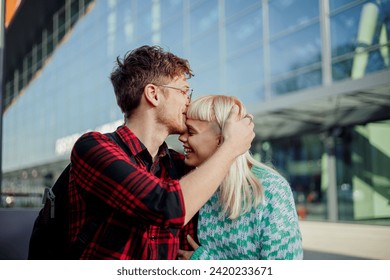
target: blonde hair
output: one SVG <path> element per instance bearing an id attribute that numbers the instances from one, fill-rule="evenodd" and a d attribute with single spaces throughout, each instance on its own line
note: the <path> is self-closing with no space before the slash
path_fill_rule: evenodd
<path id="1" fill-rule="evenodd" d="M 223 212 L 231 219 L 235 219 L 241 215 L 249 211 L 254 207 L 258 206 L 263 200 L 263 188 L 260 181 L 251 171 L 251 166 L 257 166 L 274 172 L 273 169 L 258 161 L 253 158 L 248 150 L 246 153 L 238 157 L 232 165 L 227 175 L 224 179 L 219 188 L 220 194 L 220 200 Z M 221 134 L 223 134 L 225 123 L 229 115 L 232 108 L 235 104 L 239 106 L 239 117 L 244 118 L 247 112 L 245 107 L 241 101 L 234 96 L 214 95 L 209 95 L 198 98 L 190 103 L 187 113 L 187 117 L 193 119 L 205 121 L 215 121 L 221 129 Z"/>

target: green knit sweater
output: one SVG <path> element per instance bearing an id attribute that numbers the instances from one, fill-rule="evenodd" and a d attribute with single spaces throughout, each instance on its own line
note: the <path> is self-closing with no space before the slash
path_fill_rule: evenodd
<path id="1" fill-rule="evenodd" d="M 260 180 L 264 190 L 264 202 L 249 212 L 242 215 L 236 219 L 232 220 L 222 214 L 218 190 L 200 210 L 199 214 L 198 231 L 198 237 L 201 245 L 193 254 L 191 259 L 238 260 L 250 259 L 254 260 L 265 259 L 273 260 L 282 259 L 303 259 L 302 240 L 298 222 L 298 218 L 291 189 L 286 180 L 281 176 L 261 168 L 255 167 L 251 170 Z"/>

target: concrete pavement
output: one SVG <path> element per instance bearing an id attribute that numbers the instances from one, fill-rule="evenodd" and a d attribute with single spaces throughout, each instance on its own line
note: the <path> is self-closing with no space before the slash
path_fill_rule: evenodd
<path id="1" fill-rule="evenodd" d="M 300 224 L 303 237 L 304 257 L 305 260 L 338 260 L 381 259 L 390 260 L 390 226 L 379 226 L 321 222 L 301 221 Z M 0 260 L 22 260 L 27 258 L 28 243 L 34 221 L 39 210 L 25 209 L 3 209 L 0 209 Z"/>

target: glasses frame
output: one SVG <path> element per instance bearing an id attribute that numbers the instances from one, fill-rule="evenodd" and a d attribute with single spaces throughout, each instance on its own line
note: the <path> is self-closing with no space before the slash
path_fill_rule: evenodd
<path id="1" fill-rule="evenodd" d="M 157 85 L 155 86 L 162 87 L 163 87 L 177 90 L 181 92 L 182 94 L 187 96 L 188 99 L 189 97 L 189 101 L 191 101 L 193 93 L 193 88 L 184 88 L 186 89 L 171 86 L 169 85 Z"/>

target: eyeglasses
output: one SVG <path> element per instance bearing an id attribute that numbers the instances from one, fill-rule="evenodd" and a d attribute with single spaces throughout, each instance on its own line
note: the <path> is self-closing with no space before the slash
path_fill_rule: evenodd
<path id="1" fill-rule="evenodd" d="M 193 91 L 193 89 L 191 88 L 180 88 L 167 85 L 155 85 L 158 86 L 168 88 L 174 89 L 179 91 L 183 94 L 187 96 L 189 99 L 190 102 L 192 97 Z"/>

